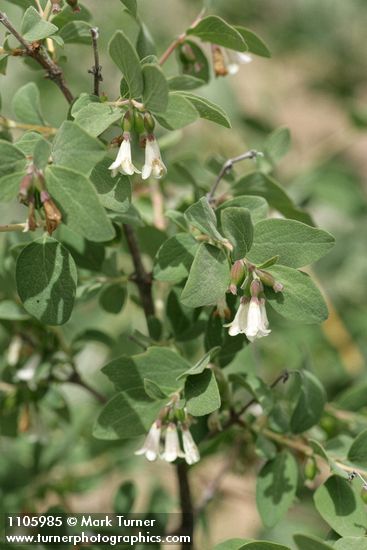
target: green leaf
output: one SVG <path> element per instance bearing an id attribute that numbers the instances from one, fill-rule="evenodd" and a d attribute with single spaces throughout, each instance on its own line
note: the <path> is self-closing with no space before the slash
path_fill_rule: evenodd
<path id="1" fill-rule="evenodd" d="M 142 22 L 137 41 L 136 47 L 140 58 L 142 59 L 147 57 L 149 55 L 156 55 L 156 48 L 153 39 L 149 30 L 146 25 Z"/>
<path id="2" fill-rule="evenodd" d="M 92 94 L 84 93 L 83 91 L 77 98 L 72 105 L 71 110 L 71 114 L 73 118 L 75 118 L 80 110 L 89 105 L 92 103 L 96 103 L 100 104 L 100 98 Z"/>
<path id="3" fill-rule="evenodd" d="M 102 371 L 114 385 L 118 391 L 123 391 L 127 394 L 138 395 L 143 398 L 146 398 L 144 379 L 147 379 L 156 384 L 166 393 L 173 393 L 179 390 L 182 384 L 177 379 L 178 376 L 190 368 L 190 364 L 179 354 L 168 348 L 153 346 L 143 353 L 131 357 L 123 356 L 112 361 L 103 367 Z"/>
<path id="4" fill-rule="evenodd" d="M 212 15 L 204 18 L 193 28 L 188 29 L 187 34 L 196 36 L 202 40 L 232 49 L 238 51 L 247 51 L 247 45 L 240 32 L 239 32 L 233 27 L 217 16 Z"/>
<path id="5" fill-rule="evenodd" d="M 262 40 L 259 36 L 252 31 L 246 28 L 238 26 L 233 27 L 240 33 L 247 45 L 248 51 L 256 55 L 269 58 L 272 56 L 266 44 Z"/>
<path id="6" fill-rule="evenodd" d="M 124 5 L 132 14 L 135 18 L 137 14 L 137 1 L 135 0 L 120 0 Z"/>
<path id="7" fill-rule="evenodd" d="M 188 276 L 194 257 L 199 245 L 195 239 L 190 235 L 186 233 L 179 233 L 165 241 L 158 251 L 156 256 L 153 274 L 154 279 L 162 281 L 179 282 Z"/>
<path id="8" fill-rule="evenodd" d="M 281 544 L 271 542 L 263 541 L 254 541 L 248 543 L 243 546 L 240 550 L 290 550 L 290 548 L 285 546 Z"/>
<path id="9" fill-rule="evenodd" d="M 353 488 L 349 481 L 335 475 L 328 478 L 326 482 L 318 488 L 314 495 L 314 502 L 317 510 L 324 520 L 341 536 L 364 536 L 366 528 L 366 517 L 364 505 L 357 492 Z"/>
<path id="10" fill-rule="evenodd" d="M 159 123 L 165 128 L 172 130 L 179 129 L 194 122 L 199 118 L 199 114 L 197 110 L 187 98 L 174 92 L 169 94 L 168 105 L 164 113 L 159 113 L 156 117 Z"/>
<path id="11" fill-rule="evenodd" d="M 252 374 L 248 373 L 233 373 L 229 375 L 229 380 L 234 383 L 245 388 L 256 400 L 260 404 L 263 409 L 265 414 L 268 414 L 272 409 L 274 405 L 274 396 L 272 391 L 267 384 L 266 384 L 258 377 Z"/>
<path id="12" fill-rule="evenodd" d="M 190 40 L 185 40 L 184 45 L 187 45 L 190 49 L 192 53 L 194 59 L 191 61 L 183 60 L 178 52 L 178 60 L 182 67 L 182 72 L 187 75 L 197 78 L 204 81 L 206 83 L 208 83 L 210 79 L 210 70 L 209 63 L 207 57 L 201 48 L 194 41 Z"/>
<path id="13" fill-rule="evenodd" d="M 28 315 L 21 306 L 10 300 L 2 300 L 0 303 L 0 320 L 21 321 L 29 319 Z"/>
<path id="14" fill-rule="evenodd" d="M 45 139 L 42 138 L 37 141 L 33 153 L 33 162 L 35 166 L 39 169 L 43 170 L 46 166 L 48 164 L 51 153 L 51 143 Z"/>
<path id="15" fill-rule="evenodd" d="M 291 137 L 289 129 L 285 127 L 277 129 L 269 135 L 265 142 L 264 149 L 265 157 L 270 161 L 272 165 L 276 165 L 289 150 L 291 143 Z"/>
<path id="16" fill-rule="evenodd" d="M 253 227 L 250 212 L 247 208 L 233 207 L 222 209 L 221 216 L 221 224 L 223 232 L 233 246 L 234 248 L 232 254 L 233 260 L 238 260 L 245 257 L 252 245 L 253 235 Z"/>
<path id="17" fill-rule="evenodd" d="M 114 513 L 121 515 L 128 513 L 132 511 L 137 496 L 137 492 L 136 487 L 134 483 L 130 481 L 124 481 L 120 486 L 115 496 L 114 501 Z"/>
<path id="18" fill-rule="evenodd" d="M 144 378 L 144 388 L 146 393 L 151 399 L 155 400 L 159 399 L 160 400 L 165 399 L 167 398 L 167 394 L 162 391 L 158 384 L 157 384 L 151 380 L 146 378 Z"/>
<path id="19" fill-rule="evenodd" d="M 183 74 L 185 75 L 179 75 L 170 77 L 167 79 L 168 85 L 170 90 L 190 90 L 198 88 L 205 84 L 204 80 L 196 77 Z"/>
<path id="20" fill-rule="evenodd" d="M 231 128 L 231 124 L 230 120 L 225 112 L 221 107 L 209 100 L 200 96 L 187 92 L 183 92 L 182 95 L 192 103 L 192 104 L 197 110 L 201 118 L 211 121 L 215 123 L 223 126 L 227 128 Z"/>
<path id="21" fill-rule="evenodd" d="M 126 288 L 120 284 L 114 283 L 105 287 L 99 297 L 99 302 L 102 308 L 107 312 L 113 314 L 118 314 L 123 308 L 125 304 L 127 297 L 127 292 Z"/>
<path id="22" fill-rule="evenodd" d="M 0 202 L 9 202 L 16 198 L 18 194 L 21 181 L 25 175 L 24 169 L 23 171 L 10 174 L 0 177 Z"/>
<path id="23" fill-rule="evenodd" d="M 337 403 L 338 407 L 351 411 L 357 411 L 363 407 L 367 406 L 367 380 L 361 380 L 357 385 L 349 388 L 340 394 L 337 399 Z"/>
<path id="24" fill-rule="evenodd" d="M 348 458 L 352 463 L 362 467 L 363 468 L 367 466 L 367 429 L 358 434 L 358 435 L 354 441 L 348 453 Z"/>
<path id="25" fill-rule="evenodd" d="M 16 268 L 16 281 L 18 293 L 26 311 L 45 324 L 58 325 L 64 324 L 70 317 L 74 303 L 77 280 L 77 273 L 75 264 L 73 259 L 66 249 L 53 238 L 41 238 L 36 240 L 24 248 L 17 259 Z"/>
<path id="26" fill-rule="evenodd" d="M 253 172 L 240 178 L 233 187 L 233 191 L 235 195 L 256 195 L 264 197 L 270 206 L 281 212 L 284 216 L 292 219 L 296 219 L 307 224 L 312 225 L 312 221 L 309 215 L 296 207 L 289 197 L 276 181 L 267 175 L 260 172 Z"/>
<path id="27" fill-rule="evenodd" d="M 147 397 L 138 397 L 132 396 L 124 392 L 120 392 L 107 403 L 101 412 L 94 427 L 93 434 L 97 439 L 109 440 L 122 439 L 127 439 L 139 436 L 147 433 L 152 424 L 157 417 L 162 407 L 166 404 L 167 400 L 158 401 L 152 400 Z"/>
<path id="28" fill-rule="evenodd" d="M 234 539 L 230 539 L 226 541 L 220 543 L 215 546 L 213 550 L 242 550 L 244 544 L 249 541 L 246 539 L 242 539 L 236 538 Z"/>
<path id="29" fill-rule="evenodd" d="M 269 207 L 265 199 L 261 197 L 251 196 L 239 196 L 232 199 L 226 201 L 218 206 L 216 210 L 217 215 L 221 213 L 225 209 L 231 207 L 237 207 L 249 209 L 251 216 L 252 223 L 256 223 L 267 217 Z"/>
<path id="30" fill-rule="evenodd" d="M 120 110 L 104 103 L 99 103 L 93 102 L 77 111 L 75 118 L 75 122 L 84 130 L 89 134 L 93 136 L 98 136 L 110 127 L 114 123 L 122 119 L 122 114 Z"/>
<path id="31" fill-rule="evenodd" d="M 132 44 L 125 34 L 121 31 L 117 31 L 112 38 L 109 44 L 109 52 L 112 59 L 121 71 L 128 86 L 130 97 L 136 99 L 142 96 L 143 90 L 143 76 L 139 58 Z"/>
<path id="32" fill-rule="evenodd" d="M 209 369 L 205 369 L 201 374 L 187 377 L 185 385 L 185 394 L 187 411 L 194 416 L 203 416 L 211 413 L 219 408 L 221 404 L 220 396 L 217 383 L 213 371 Z"/>
<path id="33" fill-rule="evenodd" d="M 45 121 L 42 114 L 39 89 L 34 82 L 29 82 L 29 83 L 19 88 L 12 99 L 12 109 L 17 119 L 22 122 L 34 125 L 45 125 Z"/>
<path id="34" fill-rule="evenodd" d="M 320 323 L 327 319 L 328 315 L 327 307 L 321 293 L 307 274 L 289 267 L 275 265 L 267 269 L 276 279 L 284 285 L 284 289 L 281 293 L 276 293 L 269 287 L 265 288 L 265 292 L 267 299 L 274 310 L 284 317 L 296 322 L 311 323 Z"/>
<path id="35" fill-rule="evenodd" d="M 58 31 L 58 27 L 47 21 L 43 19 L 39 13 L 35 8 L 31 6 L 25 12 L 22 20 L 21 29 L 21 34 L 26 41 L 32 42 L 46 38 L 54 34 Z"/>
<path id="36" fill-rule="evenodd" d="M 22 151 L 26 156 L 33 156 L 33 153 L 38 142 L 44 140 L 43 136 L 36 132 L 32 131 L 28 131 L 23 134 L 15 143 L 16 147 Z"/>
<path id="37" fill-rule="evenodd" d="M 367 550 L 367 542 L 366 537 L 345 537 L 338 540 L 334 543 L 333 550 Z"/>
<path id="38" fill-rule="evenodd" d="M 303 370 L 298 374 L 301 378 L 300 395 L 296 406 L 291 417 L 290 424 L 292 432 L 298 434 L 307 430 L 319 422 L 323 412 L 326 401 L 326 396 L 325 391 L 320 381 L 311 373 L 309 371 Z"/>
<path id="39" fill-rule="evenodd" d="M 222 299 L 228 287 L 229 281 L 229 267 L 227 258 L 224 252 L 213 246 L 208 244 L 202 244 L 198 249 L 193 262 L 188 279 L 181 295 L 181 300 L 182 304 L 188 307 L 194 308 L 202 306 L 215 304 Z"/>
<path id="40" fill-rule="evenodd" d="M 9 56 L 8 54 L 0 54 L 0 74 L 2 75 L 6 75 L 7 68 L 8 64 Z"/>
<path id="41" fill-rule="evenodd" d="M 206 353 L 196 364 L 187 371 L 182 374 L 177 379 L 181 379 L 189 375 L 197 375 L 202 373 L 208 366 L 210 362 L 213 358 L 216 354 L 217 355 L 221 348 L 218 346 L 214 348 L 213 348 Z"/>
<path id="42" fill-rule="evenodd" d="M 67 168 L 56 166 L 51 166 L 46 169 L 46 175 L 47 187 L 53 199 L 57 202 L 63 217 L 63 222 L 72 230 L 83 235 L 86 239 L 96 242 L 102 242 L 110 240 L 115 237 L 115 232 L 111 223 L 108 218 L 106 213 L 99 201 L 98 196 L 93 186 L 87 178 L 83 175 Z"/>
<path id="43" fill-rule="evenodd" d="M 84 21 L 71 21 L 61 28 L 59 32 L 59 35 L 67 45 L 69 43 L 82 44 L 86 44 L 88 45 L 92 43 L 91 34 L 91 25 Z"/>
<path id="44" fill-rule="evenodd" d="M 4 140 L 0 140 L 0 178 L 5 175 L 7 175 L 20 170 L 25 167 L 25 157 L 22 151 L 12 144 Z"/>
<path id="45" fill-rule="evenodd" d="M 108 168 L 111 162 L 110 159 L 105 159 L 96 165 L 91 174 L 90 178 L 96 189 L 101 204 L 106 208 L 115 212 L 124 213 L 128 211 L 131 203 L 131 184 L 128 177 L 120 174 L 114 178 L 111 177 L 111 172 Z"/>
<path id="46" fill-rule="evenodd" d="M 216 241 L 221 242 L 225 241 L 224 237 L 219 232 L 217 228 L 217 220 L 214 211 L 211 207 L 206 197 L 202 197 L 199 201 L 190 206 L 185 212 L 185 217 L 188 223 L 190 224 L 201 232 L 207 235 Z"/>
<path id="47" fill-rule="evenodd" d="M 56 165 L 64 166 L 70 169 L 74 169 L 83 174 L 89 174 L 93 167 L 105 157 L 105 148 L 98 140 L 91 136 L 76 123 L 69 121 L 65 121 L 59 129 L 54 139 L 52 149 L 52 154 L 53 160 Z"/>
<path id="48" fill-rule="evenodd" d="M 293 537 L 296 544 L 299 550 L 333 550 L 334 547 L 330 545 L 315 537 L 307 535 L 308 536 L 301 534 L 297 534 L 293 536 Z"/>
<path id="49" fill-rule="evenodd" d="M 89 241 L 80 235 L 71 230 L 68 226 L 62 224 L 58 229 L 58 234 L 57 232 L 58 239 L 69 251 L 73 257 L 78 267 L 92 271 L 101 271 L 105 257 L 105 247 L 101 244 Z"/>
<path id="50" fill-rule="evenodd" d="M 267 462 L 260 472 L 257 480 L 256 493 L 256 497 L 257 507 L 263 522 L 266 527 L 274 527 L 284 516 L 294 501 L 298 479 L 298 472 L 297 463 L 292 454 L 287 451 L 283 451 L 273 460 Z"/>
<path id="51" fill-rule="evenodd" d="M 316 261 L 328 252 L 333 246 L 335 242 L 334 237 L 325 231 L 310 226 L 294 220 L 276 219 L 269 219 L 258 222 L 254 228 L 254 241 L 248 259 L 256 264 L 260 264 L 271 257 L 275 256 L 279 256 L 278 262 L 283 265 L 295 268 L 308 265 Z"/>
<path id="52" fill-rule="evenodd" d="M 143 97 L 143 101 L 145 108 L 153 112 L 163 112 L 167 109 L 168 103 L 168 84 L 163 72 L 157 64 L 145 64 L 142 69 L 144 85 Z"/>

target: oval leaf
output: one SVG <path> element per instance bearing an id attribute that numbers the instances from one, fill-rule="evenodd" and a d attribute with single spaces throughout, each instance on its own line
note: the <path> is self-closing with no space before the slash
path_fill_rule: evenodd
<path id="1" fill-rule="evenodd" d="M 66 249 L 57 240 L 50 238 L 41 238 L 26 246 L 19 255 L 16 265 L 16 281 L 18 294 L 26 310 L 40 321 L 50 325 L 62 325 L 70 318 L 74 303 L 77 280 L 77 272 L 73 258 Z"/>

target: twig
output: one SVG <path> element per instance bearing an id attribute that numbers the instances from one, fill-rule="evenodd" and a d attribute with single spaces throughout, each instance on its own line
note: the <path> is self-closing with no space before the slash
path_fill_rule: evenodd
<path id="1" fill-rule="evenodd" d="M 123 227 L 124 232 L 128 246 L 134 264 L 135 272 L 130 279 L 137 284 L 143 308 L 147 321 L 154 313 L 155 309 L 152 294 L 152 277 L 146 270 L 143 264 L 138 241 L 134 230 L 129 224 L 124 224 Z"/>
<path id="2" fill-rule="evenodd" d="M 25 54 L 32 58 L 42 66 L 46 71 L 49 79 L 53 81 L 59 88 L 68 102 L 71 104 L 74 98 L 65 81 L 63 73 L 61 69 L 49 56 L 43 46 L 36 43 L 28 43 L 18 32 L 13 26 L 4 12 L 0 12 L 0 21 L 19 42 L 25 48 Z"/>
<path id="3" fill-rule="evenodd" d="M 254 159 L 258 156 L 262 154 L 255 150 L 250 150 L 245 153 L 236 157 L 227 160 L 223 165 L 211 189 L 207 195 L 207 200 L 208 198 L 209 203 L 213 203 L 215 194 L 219 184 L 224 176 L 230 172 L 233 168 L 234 164 L 235 164 L 244 160 L 250 159 Z"/>
<path id="4" fill-rule="evenodd" d="M 37 125 L 22 123 L 9 119 L 0 115 L 0 124 L 3 128 L 12 129 L 31 130 L 48 135 L 54 135 L 57 131 L 57 129 L 53 127 Z"/>
<path id="5" fill-rule="evenodd" d="M 1 225 L 0 228 L 0 232 L 12 232 L 16 231 L 21 232 L 25 231 L 27 227 L 27 223 L 18 223 L 16 224 L 11 224 Z"/>
<path id="6" fill-rule="evenodd" d="M 181 34 L 170 44 L 166 50 L 162 55 L 159 61 L 159 65 L 163 65 L 168 59 L 175 50 L 177 46 L 178 46 L 183 43 L 187 36 L 187 31 L 185 31 L 185 32 Z M 200 21 L 203 17 L 207 8 L 204 7 L 189 28 L 190 29 L 194 28 Z"/>
<path id="7" fill-rule="evenodd" d="M 184 550 L 191 550 L 193 547 L 194 515 L 194 511 L 192 501 L 191 491 L 188 476 L 188 468 L 186 462 L 181 461 L 176 464 L 176 471 L 179 489 L 181 512 L 181 525 L 179 529 L 175 534 L 179 533 L 190 537 L 190 543 L 183 543 L 181 548 Z"/>
<path id="8" fill-rule="evenodd" d="M 103 80 L 102 71 L 102 66 L 100 65 L 99 58 L 98 44 L 99 34 L 99 30 L 96 26 L 90 29 L 92 38 L 92 42 L 94 55 L 94 66 L 87 72 L 94 75 L 94 95 L 98 96 L 98 98 L 100 94 L 99 85 Z"/>

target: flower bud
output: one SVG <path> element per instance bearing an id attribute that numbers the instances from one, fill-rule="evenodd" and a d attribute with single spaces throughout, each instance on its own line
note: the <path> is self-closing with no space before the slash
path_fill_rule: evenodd
<path id="1" fill-rule="evenodd" d="M 186 43 L 185 43 L 183 44 L 182 44 L 179 50 L 179 56 L 182 62 L 187 64 L 189 62 L 193 63 L 196 59 L 195 53 L 194 52 L 190 45 Z"/>
<path id="2" fill-rule="evenodd" d="M 260 280 L 256 279 L 254 279 L 251 284 L 250 287 L 250 292 L 252 297 L 258 297 L 261 292 L 263 291 L 263 287 Z"/>
<path id="3" fill-rule="evenodd" d="M 213 64 L 214 72 L 216 77 L 222 76 L 226 76 L 228 73 L 228 71 L 223 51 L 219 46 L 213 44 L 212 49 Z"/>
<path id="4" fill-rule="evenodd" d="M 307 479 L 312 481 L 316 477 L 318 469 L 317 468 L 316 462 L 314 458 L 311 457 L 307 459 L 307 460 L 304 467 L 304 474 L 306 478 Z"/>
<path id="5" fill-rule="evenodd" d="M 28 198 L 29 192 L 33 182 L 33 175 L 32 173 L 28 173 L 22 179 L 20 184 L 18 197 L 20 202 L 24 204 L 28 203 Z"/>
<path id="6" fill-rule="evenodd" d="M 144 133 L 145 129 L 144 121 L 143 117 L 139 111 L 135 110 L 134 111 L 133 115 L 134 119 L 134 128 L 138 135 L 139 134 L 140 135 Z"/>
<path id="7" fill-rule="evenodd" d="M 186 418 L 186 414 L 184 409 L 180 408 L 182 409 L 175 409 L 175 416 L 177 420 L 181 422 L 185 422 Z"/>
<path id="8" fill-rule="evenodd" d="M 229 289 L 232 294 L 237 295 L 237 287 L 241 285 L 245 278 L 246 274 L 246 268 L 243 260 L 237 260 L 232 266 L 230 274 L 230 285 Z"/>
<path id="9" fill-rule="evenodd" d="M 51 235 L 55 231 L 62 220 L 62 216 L 61 213 L 51 198 L 47 191 L 41 191 L 41 201 L 43 204 L 44 212 L 45 210 L 47 232 Z"/>
<path id="10" fill-rule="evenodd" d="M 262 270 L 256 270 L 256 273 L 259 277 L 262 283 L 265 285 L 273 288 L 274 292 L 279 293 L 277 292 L 282 292 L 284 288 L 283 284 L 275 280 L 275 278 L 269 272 Z"/>
<path id="11" fill-rule="evenodd" d="M 60 12 L 61 11 L 60 0 L 51 0 L 52 8 L 52 13 L 55 14 Z"/>
<path id="12" fill-rule="evenodd" d="M 122 120 L 121 126 L 122 128 L 124 133 L 130 133 L 133 127 L 134 121 L 132 113 L 129 109 L 125 114 Z"/>
<path id="13" fill-rule="evenodd" d="M 66 0 L 67 4 L 72 8 L 74 12 L 78 12 L 80 11 L 80 7 L 78 5 L 78 0 Z"/>
<path id="14" fill-rule="evenodd" d="M 155 122 L 153 117 L 152 116 L 149 112 L 146 112 L 144 115 L 144 124 L 145 128 L 148 133 L 148 134 L 152 134 L 154 130 L 155 126 Z"/>

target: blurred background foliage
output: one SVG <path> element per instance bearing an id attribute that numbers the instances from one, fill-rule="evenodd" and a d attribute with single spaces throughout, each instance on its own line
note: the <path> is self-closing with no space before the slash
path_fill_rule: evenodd
<path id="1" fill-rule="evenodd" d="M 204 164 L 212 155 L 227 159 L 250 148 L 259 148 L 270 131 L 280 126 L 290 127 L 293 147 L 277 168 L 276 176 L 296 201 L 310 212 L 316 223 L 336 236 L 336 247 L 315 268 L 316 275 L 330 302 L 330 317 L 323 327 L 290 325 L 274 315 L 272 337 L 259 342 L 251 357 L 241 355 L 235 360 L 251 362 L 268 381 L 282 369 L 309 365 L 326 386 L 330 400 L 337 400 L 349 388 L 364 388 L 367 383 L 365 334 L 367 325 L 365 282 L 367 278 L 366 236 L 367 118 L 367 87 L 365 45 L 367 7 L 364 0 L 230 0 L 212 0 L 212 9 L 229 21 L 255 30 L 267 43 L 274 57 L 270 60 L 255 57 L 251 64 L 243 66 L 237 76 L 213 80 L 198 92 L 220 104 L 232 118 L 233 132 L 202 121 L 175 135 L 176 143 L 164 152 L 171 162 Z M 87 392 L 71 384 L 63 384 L 62 368 L 59 374 L 60 380 L 40 403 L 29 404 L 31 425 L 27 426 L 28 412 L 23 406 L 18 417 L 10 410 L 1 420 L 0 459 L 0 511 L 42 510 L 51 505 L 61 505 L 76 512 L 111 510 L 117 489 L 122 482 L 132 479 L 138 488 L 134 511 L 148 510 L 150 498 L 160 511 L 177 509 L 177 501 L 171 496 L 175 481 L 169 465 L 152 465 L 132 457 L 137 441 L 125 443 L 97 441 L 90 436 L 99 405 Z M 303 491 L 287 519 L 271 532 L 263 532 L 256 510 L 254 493 L 256 470 L 247 463 L 246 448 L 241 459 L 224 482 L 218 497 L 208 508 L 209 521 L 202 521 L 203 531 L 208 530 L 202 548 L 229 537 L 260 537 L 291 544 L 290 534 L 298 530 L 324 535 L 328 531 L 310 504 L 311 492 Z M 120 315 L 107 314 L 94 300 L 81 303 L 63 329 L 63 337 L 69 342 L 79 340 L 78 366 L 85 380 L 107 393 L 112 391 L 99 370 L 108 357 L 108 349 L 103 342 L 104 338 L 113 339 L 112 356 L 139 351 L 139 347 L 128 338 L 132 318 L 135 328 L 143 330 L 144 322 L 132 299 Z M 188 26 L 202 6 L 198 0 L 139 0 L 140 13 L 162 52 L 175 35 Z M 14 58 L 9 63 L 7 77 L 1 77 L 0 84 L 4 115 L 12 116 L 9 105 L 16 90 L 31 79 L 40 86 L 43 107 L 49 124 L 56 126 L 67 116 L 67 107 L 60 93 L 37 71 Z M 117 27 L 134 36 L 134 22 L 117 0 L 84 2 L 101 31 L 100 47 L 104 78 L 102 89 L 112 101 L 118 95 L 119 77 L 106 52 L 106 44 Z M 91 78 L 87 71 L 93 63 L 89 45 L 67 45 L 62 62 L 70 86 L 76 95 L 91 88 Z M 193 473 L 193 490 L 198 496 L 221 465 L 221 453 L 214 458 L 204 459 Z M 8 292 L 7 252 L 12 240 L 0 237 L 0 294 Z M 140 228 L 147 261 L 153 256 L 162 240 L 159 230 Z M 330 436 L 343 435 L 343 423 L 326 413 L 320 429 Z M 182 197 L 188 191 L 181 174 L 173 170 L 163 183 L 169 204 L 171 183 L 182 185 Z M 4 224 L 24 214 L 19 206 L 1 205 L 0 214 Z M 10 342 L 9 326 L 5 320 L 0 326 L 0 345 L 5 353 Z M 21 9 L 4 0 L 4 7 L 16 26 L 20 21 Z M 152 216 L 146 195 L 137 198 L 148 222 Z M 83 347 L 83 332 L 100 330 L 94 342 Z M 129 271 L 129 261 L 117 245 L 118 260 Z M 166 66 L 166 74 L 176 74 L 175 56 Z M 344 398 L 344 408 L 353 408 L 353 398 Z M 22 434 L 13 439 L 16 426 L 21 427 Z M 0 362 L 6 378 L 5 354 Z M 192 343 L 192 355 L 198 352 L 198 344 Z M 40 376 L 47 378 L 47 364 Z M 362 397 L 362 405 L 367 407 L 367 399 Z M 219 448 L 226 448 L 223 440 Z"/>

